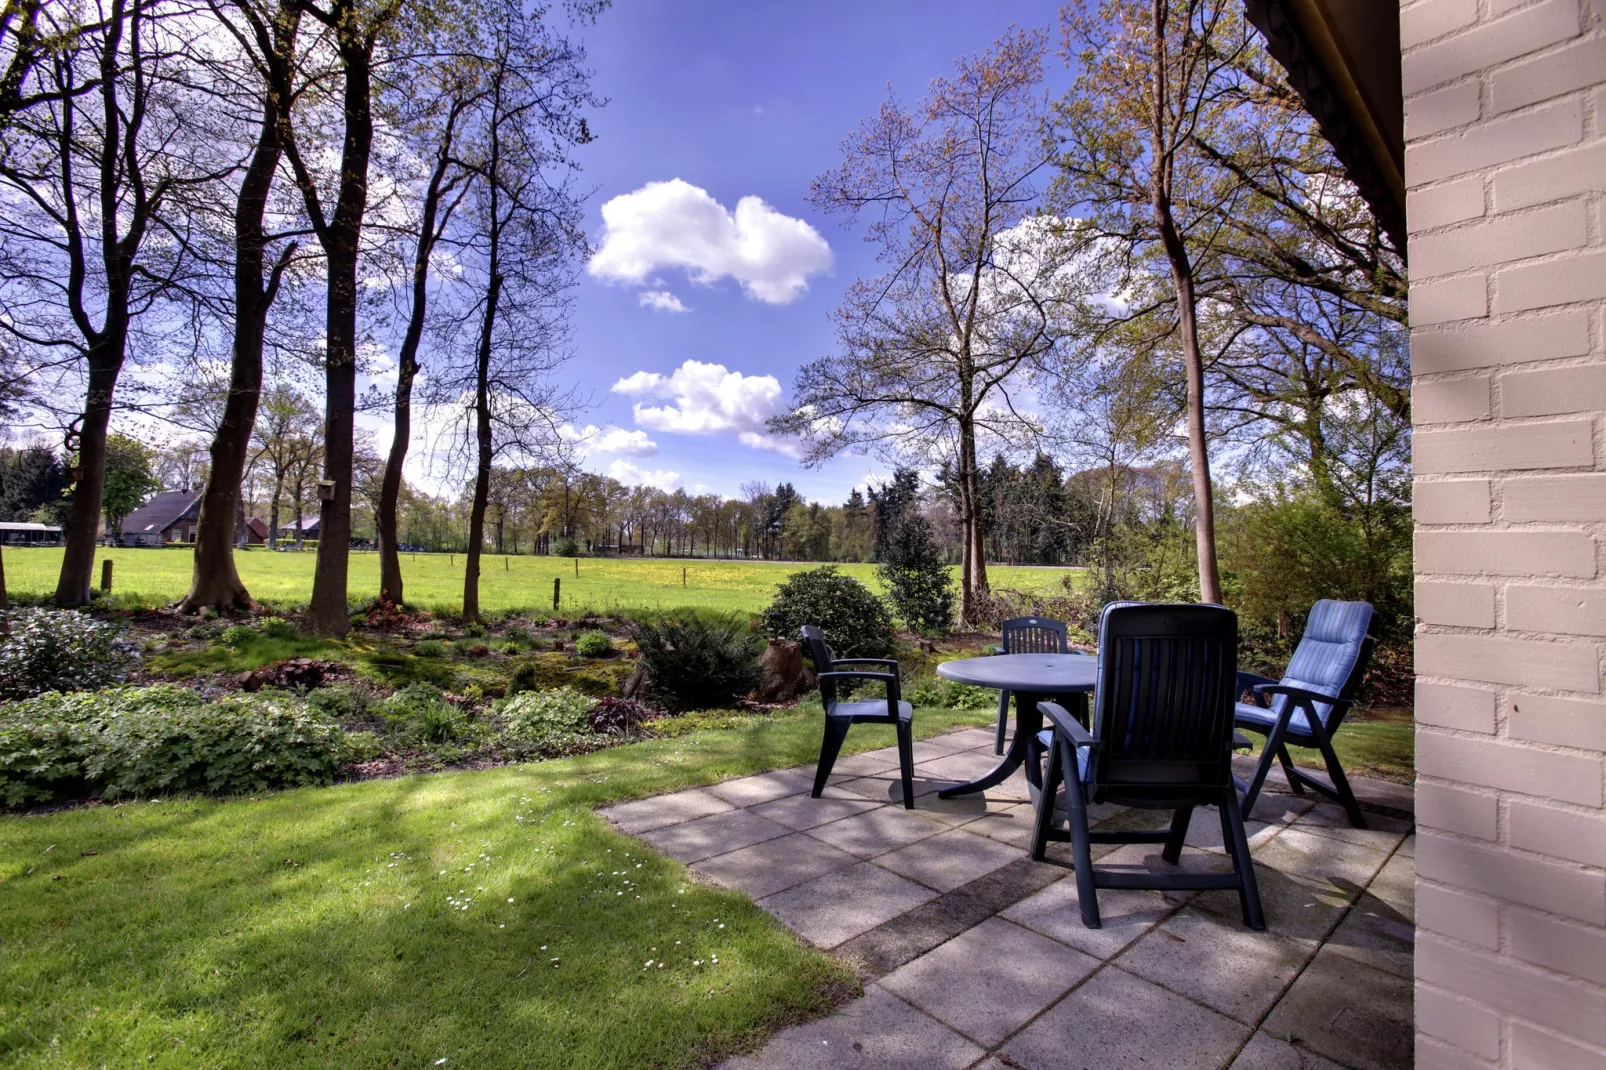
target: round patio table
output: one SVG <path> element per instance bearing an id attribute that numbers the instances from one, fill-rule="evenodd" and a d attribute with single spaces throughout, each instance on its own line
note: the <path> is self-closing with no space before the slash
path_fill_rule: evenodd
<path id="1" fill-rule="evenodd" d="M 1028 762 L 1029 747 L 1042 728 L 1044 718 L 1038 709 L 1039 702 L 1068 696 L 1072 701 L 1070 712 L 1085 725 L 1087 721 L 1087 695 L 1093 691 L 1097 677 L 1098 658 L 1080 654 L 1012 654 L 953 660 L 938 665 L 936 673 L 944 678 L 968 685 L 1013 692 L 1016 709 L 1016 730 L 1009 749 L 994 769 L 975 780 L 939 790 L 940 799 L 982 791 L 1001 783 L 1024 764 L 1035 799 L 1042 773 L 1035 762 Z"/>

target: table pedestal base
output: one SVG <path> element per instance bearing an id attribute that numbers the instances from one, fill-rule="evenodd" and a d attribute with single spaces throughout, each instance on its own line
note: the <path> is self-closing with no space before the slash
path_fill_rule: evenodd
<path id="1" fill-rule="evenodd" d="M 938 797 L 944 799 L 979 792 L 999 785 L 1024 764 L 1034 802 L 1040 790 L 1042 772 L 1037 762 L 1028 761 L 1031 744 L 1042 728 L 1044 719 L 1038 708 L 1038 702 L 1058 700 L 1066 703 L 1070 713 L 1086 726 L 1088 719 L 1088 695 L 1080 692 L 1067 695 L 1014 691 L 1016 714 L 1016 729 L 1009 749 L 994 769 L 977 779 L 938 790 Z"/>

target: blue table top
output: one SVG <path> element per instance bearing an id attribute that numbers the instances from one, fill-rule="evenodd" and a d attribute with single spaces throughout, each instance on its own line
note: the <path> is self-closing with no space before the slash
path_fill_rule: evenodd
<path id="1" fill-rule="evenodd" d="M 980 687 L 1045 694 L 1092 691 L 1096 683 L 1098 659 L 1092 656 L 1076 654 L 1015 654 L 953 660 L 937 665 L 937 674 L 949 680 Z"/>

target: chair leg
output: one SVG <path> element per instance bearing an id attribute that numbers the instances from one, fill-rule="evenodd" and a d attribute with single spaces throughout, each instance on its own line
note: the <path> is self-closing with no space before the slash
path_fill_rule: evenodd
<path id="1" fill-rule="evenodd" d="M 1245 923 L 1251 929 L 1262 932 L 1266 926 L 1252 859 L 1243 822 L 1243 816 L 1236 790 L 1230 787 L 1225 793 L 1221 809 L 1224 839 L 1239 879 L 1241 906 Z"/>
<path id="2" fill-rule="evenodd" d="M 812 798 L 820 798 L 851 724 L 847 718 L 826 717 L 821 750 L 815 780 L 811 794 Z"/>
<path id="3" fill-rule="evenodd" d="M 1337 793 L 1352 826 L 1359 829 L 1365 829 L 1367 825 L 1356 798 L 1338 759 L 1329 739 L 1321 732 L 1317 732 L 1316 737 L 1327 768 L 1330 779 Z"/>
<path id="4" fill-rule="evenodd" d="M 1070 744 L 1055 738 L 1056 748 L 1059 752 L 1061 765 L 1066 769 L 1066 786 L 1068 821 L 1072 840 L 1073 858 L 1081 915 L 1085 927 L 1095 929 L 1102 928 L 1092 864 L 1089 822 L 1080 776 L 1075 767 L 1076 756 Z M 1051 813 L 1052 799 L 1048 803 Z"/>
<path id="5" fill-rule="evenodd" d="M 1303 795 L 1305 790 L 1296 773 L 1286 745 L 1278 749 L 1277 756 L 1286 777 L 1294 794 Z"/>
<path id="6" fill-rule="evenodd" d="M 1269 733 L 1254 774 L 1242 797 L 1242 813 L 1252 814 L 1254 806 L 1272 764 L 1280 750 L 1282 750 L 1288 722 L 1292 712 L 1292 704 L 1289 704 Z"/>
<path id="7" fill-rule="evenodd" d="M 1051 746 L 1048 752 L 1043 784 L 1038 801 L 1031 852 L 1031 859 L 1042 861 L 1045 857 L 1048 834 L 1053 828 L 1054 802 L 1063 779 L 1058 746 Z"/>
<path id="8" fill-rule="evenodd" d="M 914 809 L 913 780 L 912 723 L 900 720 L 896 726 L 904 809 Z"/>
<path id="9" fill-rule="evenodd" d="M 995 753 L 1002 756 L 1005 752 L 1007 725 L 1008 720 L 1011 694 L 1009 690 L 1001 690 L 998 709 L 998 719 L 996 733 Z"/>
<path id="10" fill-rule="evenodd" d="M 1168 864 L 1178 865 L 1193 810 L 1193 806 L 1184 806 L 1174 812 L 1169 835 L 1162 852 L 1162 857 Z"/>

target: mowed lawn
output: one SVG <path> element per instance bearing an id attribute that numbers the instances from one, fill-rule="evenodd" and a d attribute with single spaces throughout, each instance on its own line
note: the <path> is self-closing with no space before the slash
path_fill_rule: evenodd
<path id="1" fill-rule="evenodd" d="M 522 609 L 551 613 L 554 578 L 561 579 L 561 612 L 565 614 L 671 610 L 684 607 L 725 611 L 759 612 L 771 601 L 775 587 L 795 572 L 817 566 L 811 563 L 682 559 L 580 558 L 487 555 L 482 561 L 480 604 L 486 612 L 501 613 Z M 193 558 L 191 549 L 99 549 L 95 575 L 98 584 L 102 559 L 114 561 L 113 593 L 119 604 L 163 605 L 178 600 L 188 591 Z M 274 607 L 291 608 L 309 600 L 316 554 L 310 551 L 277 553 L 258 548 L 236 553 L 238 570 L 255 600 Z M 460 611 L 465 559 L 462 554 L 420 554 L 402 555 L 406 600 L 410 605 L 448 613 Z M 5 577 L 11 593 L 28 598 L 41 598 L 55 590 L 62 552 L 60 548 L 5 549 Z M 1085 574 L 1081 569 L 992 566 L 988 571 L 993 587 L 1043 592 L 1060 591 L 1062 576 Z M 370 551 L 352 551 L 348 594 L 353 603 L 364 603 L 378 594 L 378 555 Z M 838 567 L 879 591 L 874 564 L 845 564 Z"/>

